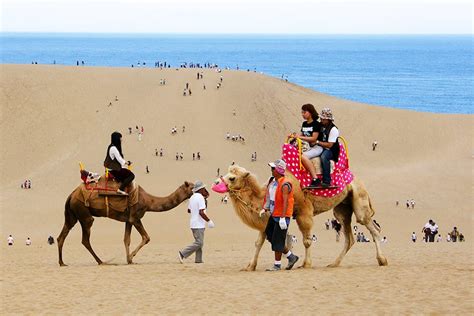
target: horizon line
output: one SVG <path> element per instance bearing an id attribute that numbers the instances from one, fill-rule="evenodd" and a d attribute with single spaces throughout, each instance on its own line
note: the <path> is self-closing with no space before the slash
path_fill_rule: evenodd
<path id="1" fill-rule="evenodd" d="M 474 33 L 243 33 L 233 32 L 223 33 L 201 32 L 105 32 L 73 31 L 66 31 L 62 32 L 52 31 L 0 31 L 0 34 L 79 34 L 102 35 L 252 35 L 259 36 L 263 35 L 272 36 L 279 36 L 283 35 L 288 36 L 311 36 L 309 35 L 318 36 L 392 36 L 463 36 L 474 36 Z"/>

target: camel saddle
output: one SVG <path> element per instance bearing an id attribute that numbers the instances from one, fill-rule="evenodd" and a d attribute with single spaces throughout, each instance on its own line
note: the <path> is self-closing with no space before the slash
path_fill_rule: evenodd
<path id="1" fill-rule="evenodd" d="M 86 207 L 90 207 L 96 209 L 111 209 L 118 212 L 125 212 L 128 208 L 133 206 L 138 203 L 138 187 L 133 181 L 126 189 L 128 196 L 115 193 L 121 184 L 112 179 L 107 179 L 103 175 L 97 183 L 89 184 L 82 183 L 80 186 L 80 193 L 77 197 Z"/>

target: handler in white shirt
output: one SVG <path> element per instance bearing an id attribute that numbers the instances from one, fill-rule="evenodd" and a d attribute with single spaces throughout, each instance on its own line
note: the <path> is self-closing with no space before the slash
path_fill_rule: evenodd
<path id="1" fill-rule="evenodd" d="M 180 262 L 183 263 L 184 259 L 195 253 L 195 263 L 202 263 L 202 251 L 204 240 L 204 234 L 206 223 L 209 228 L 213 228 L 214 224 L 212 220 L 210 220 L 206 213 L 206 203 L 205 199 L 209 196 L 209 193 L 206 189 L 204 184 L 200 181 L 196 181 L 193 190 L 194 193 L 189 200 L 188 211 L 191 215 L 190 221 L 190 225 L 195 241 L 190 245 L 184 249 L 178 252 L 178 257 Z"/>

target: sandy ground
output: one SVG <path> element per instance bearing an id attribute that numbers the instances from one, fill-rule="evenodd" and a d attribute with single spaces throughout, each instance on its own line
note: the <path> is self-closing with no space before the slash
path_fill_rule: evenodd
<path id="1" fill-rule="evenodd" d="M 236 314 L 293 314 L 474 313 L 473 281 L 473 116 L 420 113 L 367 105 L 339 99 L 259 74 L 245 72 L 204 70 L 204 79 L 197 81 L 196 70 L 177 70 L 1 65 L 1 157 L 0 233 L 4 241 L 1 246 L 1 309 L 3 314 L 154 314 L 215 313 Z M 230 205 L 222 205 L 217 194 L 210 195 L 209 212 L 217 227 L 206 231 L 204 264 L 196 265 L 190 257 L 184 265 L 178 264 L 176 252 L 192 240 L 185 203 L 166 213 L 145 215 L 143 222 L 152 240 L 135 256 L 135 265 L 127 265 L 122 241 L 124 224 L 104 218 L 97 218 L 92 229 L 91 243 L 98 255 L 111 265 L 98 266 L 81 243 L 80 225 L 75 226 L 65 243 L 64 258 L 69 267 L 60 268 L 57 263 L 57 248 L 46 244 L 47 235 L 57 236 L 62 228 L 65 198 L 79 184 L 78 161 L 82 161 L 88 169 L 100 172 L 110 133 L 118 129 L 124 136 L 124 155 L 133 162 L 138 183 L 150 193 L 160 196 L 169 194 L 184 181 L 200 179 L 210 185 L 219 167 L 223 174 L 232 160 L 255 173 L 263 183 L 270 174 L 266 162 L 279 157 L 281 144 L 288 132 L 298 130 L 301 123 L 300 105 L 311 102 L 320 110 L 324 105 L 333 108 L 337 125 L 348 142 L 352 170 L 367 186 L 376 209 L 376 217 L 389 241 L 382 246 L 390 266 L 378 267 L 373 243 L 356 243 L 339 268 L 326 268 L 342 249 L 342 243 L 336 243 L 334 230 L 326 231 L 323 224 L 332 214 L 323 214 L 315 219 L 314 233 L 320 238 L 313 246 L 313 269 L 268 273 L 263 270 L 273 263 L 269 244 L 264 245 L 256 272 L 240 272 L 252 256 L 256 232 L 242 224 Z M 431 244 L 409 241 L 414 230 L 421 241 L 421 227 L 432 217 L 440 227 L 444 242 Z M 443 238 L 456 225 L 467 239 L 465 243 L 446 243 Z M 127 135 L 127 127 L 144 126 L 145 132 L 140 142 L 136 134 Z M 243 134 L 246 144 L 225 140 L 228 131 L 233 135 Z M 32 179 L 32 190 L 19 189 L 23 179 Z M 185 82 L 190 82 L 192 96 L 182 97 Z M 412 198 L 417 202 L 414 210 L 404 208 L 405 201 Z M 15 246 L 8 247 L 5 240 L 10 233 L 15 237 Z M 203 160 L 193 162 L 191 153 L 200 151 Z M 154 157 L 155 148 L 164 148 L 165 157 Z M 174 161 L 176 152 L 185 153 L 184 161 Z M 296 254 L 303 254 L 303 246 L 299 241 L 295 247 Z M 292 223 L 289 230 L 300 239 L 296 225 Z M 139 235 L 133 231 L 132 246 L 139 242 Z M 24 246 L 25 237 L 31 237 L 33 246 Z M 249 161 L 254 150 L 258 155 L 258 162 Z M 218 91 L 216 85 L 222 74 L 224 83 Z M 176 125 L 178 134 L 171 137 L 170 129 Z M 375 152 L 370 147 L 375 139 L 379 145 Z M 161 78 L 166 78 L 166 86 L 158 85 Z M 144 173 L 148 164 L 151 174 Z"/>

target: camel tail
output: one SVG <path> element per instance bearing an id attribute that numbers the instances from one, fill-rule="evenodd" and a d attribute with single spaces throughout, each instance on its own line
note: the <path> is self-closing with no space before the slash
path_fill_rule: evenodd
<path id="1" fill-rule="evenodd" d="M 65 203 L 65 209 L 64 213 L 65 219 L 65 225 L 66 225 L 70 228 L 71 228 L 76 224 L 77 220 L 78 219 L 74 216 L 70 207 L 70 203 L 72 198 L 72 194 L 70 194 L 67 199 Z"/>

